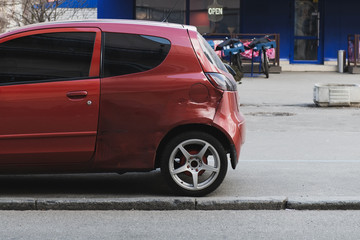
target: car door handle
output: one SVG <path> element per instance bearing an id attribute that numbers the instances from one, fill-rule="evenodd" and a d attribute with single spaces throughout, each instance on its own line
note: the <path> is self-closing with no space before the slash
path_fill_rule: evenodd
<path id="1" fill-rule="evenodd" d="M 89 92 L 82 90 L 84 91 L 71 91 L 66 94 L 68 98 L 73 99 L 81 99 L 86 97 L 88 93 Z"/>

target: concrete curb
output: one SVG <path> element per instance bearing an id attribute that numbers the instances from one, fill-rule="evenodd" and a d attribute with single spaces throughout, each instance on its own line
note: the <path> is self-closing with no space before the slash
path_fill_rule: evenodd
<path id="1" fill-rule="evenodd" d="M 22 198 L 0 198 L 0 210 L 36 210 L 36 202 L 34 199 Z"/>
<path id="2" fill-rule="evenodd" d="M 293 198 L 288 200 L 287 205 L 287 209 L 302 210 L 360 210 L 360 197 L 329 197 L 325 198 Z"/>
<path id="3" fill-rule="evenodd" d="M 196 210 L 278 210 L 285 209 L 287 201 L 287 197 L 255 197 L 251 198 L 205 198 L 197 199 Z"/>
<path id="4" fill-rule="evenodd" d="M 41 199 L 37 200 L 37 209 L 42 210 L 195 210 L 195 200 L 190 198 L 175 199 L 171 198 L 161 198 L 157 199 L 145 198 L 106 199 L 98 198 L 94 199 Z"/>
<path id="5" fill-rule="evenodd" d="M 298 210 L 360 210 L 360 198 L 352 197 L 306 198 L 293 198 L 289 199 L 286 197 L 252 197 L 204 198 L 188 198 L 184 197 L 172 198 L 115 198 L 27 198 L 0 198 L 0 210 L 18 210 L 22 211 L 27 210 L 156 210 L 241 210 L 283 210 L 287 209 Z"/>

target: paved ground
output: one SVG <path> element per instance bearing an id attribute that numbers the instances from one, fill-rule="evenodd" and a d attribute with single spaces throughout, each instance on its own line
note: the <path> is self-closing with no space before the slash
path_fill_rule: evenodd
<path id="1" fill-rule="evenodd" d="M 218 190 L 204 198 L 185 198 L 173 196 L 161 177 L 159 171 L 148 173 L 132 173 L 121 175 L 114 174 L 74 175 L 0 176 L 0 209 L 206 209 L 282 209 L 286 208 L 301 209 L 360 209 L 360 189 L 358 185 L 360 178 L 360 133 L 360 108 L 318 108 L 313 105 L 313 87 L 315 83 L 360 83 L 360 75 L 333 73 L 316 73 L 306 72 L 300 73 L 284 72 L 280 74 L 272 74 L 268 80 L 261 75 L 251 78 L 245 77 L 239 87 L 241 110 L 247 119 L 247 139 L 236 171 L 229 169 L 227 177 Z"/>
<path id="2" fill-rule="evenodd" d="M 86 211 L 1 211 L 0 218 L 0 234 L 2 240 L 37 240 L 50 239 L 54 240 L 73 239 L 79 240 L 98 239 L 104 240 L 113 239 L 119 240 L 136 239 L 177 240 L 200 239 L 215 240 L 222 239 L 229 240 L 248 239 L 287 240 L 291 239 L 342 240 L 358 240 L 360 233 L 360 211 L 210 211 Z"/>
<path id="3" fill-rule="evenodd" d="M 360 158 L 360 148 L 356 147 L 360 141 L 359 126 L 360 108 L 319 108 L 314 106 L 313 99 L 313 88 L 315 83 L 360 83 L 360 75 L 329 73 L 282 73 L 278 75 L 271 75 L 269 80 L 261 77 L 251 79 L 245 78 L 239 88 L 241 98 L 242 110 L 246 117 L 248 134 L 247 142 L 243 149 L 241 160 L 248 160 L 355 160 Z"/>

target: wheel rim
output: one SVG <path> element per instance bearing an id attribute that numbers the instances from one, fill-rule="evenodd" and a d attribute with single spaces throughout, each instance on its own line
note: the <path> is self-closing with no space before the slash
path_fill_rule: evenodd
<path id="1" fill-rule="evenodd" d="M 190 139 L 182 142 L 175 147 L 170 156 L 169 161 L 169 172 L 176 184 L 185 189 L 195 191 L 207 188 L 217 179 L 220 171 L 220 158 L 218 153 L 214 147 L 206 141 L 198 139 Z"/>

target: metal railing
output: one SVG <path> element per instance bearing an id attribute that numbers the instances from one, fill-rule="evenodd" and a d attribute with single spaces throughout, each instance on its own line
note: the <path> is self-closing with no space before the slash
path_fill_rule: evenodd
<path id="1" fill-rule="evenodd" d="M 359 44 L 359 40 L 360 34 L 351 34 L 349 35 L 348 36 L 348 52 L 347 56 L 348 62 L 348 67 L 352 66 L 356 67 L 360 67 L 360 63 Z"/>
<path id="2" fill-rule="evenodd" d="M 241 41 L 243 42 L 250 41 L 254 38 L 258 38 L 262 37 L 267 36 L 272 40 L 276 42 L 275 54 L 275 58 L 271 59 L 269 59 L 270 63 L 274 66 L 279 66 L 280 64 L 280 34 L 265 34 L 267 33 L 262 34 L 258 33 L 257 34 L 247 33 L 248 34 L 241 33 L 225 34 L 221 34 L 215 33 L 217 34 L 209 33 L 202 35 L 206 38 L 204 39 L 215 40 L 223 40 L 226 38 L 237 38 Z"/>

